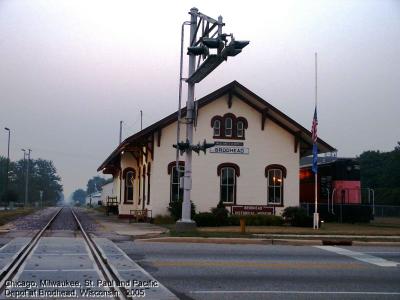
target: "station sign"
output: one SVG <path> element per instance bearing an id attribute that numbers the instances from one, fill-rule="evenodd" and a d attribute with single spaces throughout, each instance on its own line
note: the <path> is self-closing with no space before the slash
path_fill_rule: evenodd
<path id="1" fill-rule="evenodd" d="M 210 148 L 210 153 L 227 154 L 249 154 L 249 148 L 244 146 L 243 142 L 226 142 L 216 141 L 214 147 Z"/>
<path id="2" fill-rule="evenodd" d="M 249 215 L 262 214 L 269 215 L 273 213 L 273 207 L 272 207 L 265 205 L 235 205 L 231 207 L 231 210 L 232 214 L 237 215 Z"/>

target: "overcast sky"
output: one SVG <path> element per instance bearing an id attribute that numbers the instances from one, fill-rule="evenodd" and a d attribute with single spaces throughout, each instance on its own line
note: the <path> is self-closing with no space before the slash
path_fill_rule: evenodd
<path id="1" fill-rule="evenodd" d="M 11 160 L 22 159 L 21 148 L 32 148 L 32 158 L 52 159 L 62 178 L 66 197 L 78 187 L 85 187 L 87 180 L 96 174 L 96 169 L 117 145 L 119 133 L 119 120 L 125 120 L 124 138 L 140 129 L 139 110 L 144 111 L 144 127 L 175 111 L 177 103 L 180 39 L 180 25 L 189 18 L 187 13 L 194 5 L 202 12 L 214 18 L 222 15 L 226 24 L 223 32 L 232 33 L 238 39 L 247 39 L 252 42 L 242 53 L 222 65 L 196 87 L 196 99 L 235 79 L 307 128 L 311 126 L 314 101 L 314 52 L 318 52 L 319 106 L 319 136 L 339 150 L 338 156 L 355 156 L 366 150 L 391 151 L 400 139 L 400 1 L 337 1 L 170 1 L 0 0 L 0 125 L 9 127 L 12 131 Z M 0 145 L 0 155 L 6 155 L 7 133 L 2 129 Z"/>

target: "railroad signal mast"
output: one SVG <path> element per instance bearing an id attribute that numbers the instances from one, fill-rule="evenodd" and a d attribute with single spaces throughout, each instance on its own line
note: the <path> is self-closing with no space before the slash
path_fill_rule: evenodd
<path id="1" fill-rule="evenodd" d="M 179 172 L 179 154 L 185 153 L 185 167 L 183 183 L 184 194 L 182 208 L 182 218 L 176 224 L 177 231 L 185 231 L 193 229 L 196 225 L 191 218 L 191 203 L 190 203 L 192 184 L 192 152 L 194 151 L 199 154 L 200 150 L 206 153 L 206 149 L 214 146 L 214 143 L 207 143 L 205 139 L 202 144 L 193 145 L 193 131 L 195 115 L 194 98 L 195 84 L 200 82 L 229 57 L 235 56 L 241 52 L 243 48 L 249 44 L 249 41 L 238 41 L 234 39 L 233 34 L 222 33 L 222 28 L 224 24 L 220 15 L 216 20 L 199 12 L 197 8 L 192 8 L 189 13 L 192 16 L 190 22 L 187 21 L 182 24 L 181 43 L 181 55 L 180 68 L 179 91 L 178 121 L 177 132 L 177 143 L 173 146 L 177 149 L 176 156 L 176 160 L 177 172 Z M 186 106 L 187 107 L 185 120 L 181 122 L 186 124 L 186 141 L 180 142 L 181 105 L 182 83 L 183 79 L 188 83 L 188 97 Z M 184 30 L 184 29 L 184 25 L 190 25 L 190 33 L 189 46 L 187 49 L 187 55 L 189 55 L 189 66 L 187 79 L 182 77 Z"/>

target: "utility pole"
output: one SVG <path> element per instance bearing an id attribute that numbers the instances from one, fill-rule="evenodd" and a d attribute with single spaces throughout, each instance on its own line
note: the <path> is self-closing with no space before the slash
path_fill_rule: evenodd
<path id="1" fill-rule="evenodd" d="M 5 189 L 4 192 L 6 204 L 7 206 L 9 205 L 8 192 L 9 174 L 9 170 L 10 156 L 9 158 L 10 150 L 10 134 L 11 130 L 7 127 L 3 128 L 7 131 L 8 131 L 8 145 L 7 156 L 6 173 Z"/>
<path id="2" fill-rule="evenodd" d="M 249 41 L 236 41 L 232 34 L 223 34 L 222 31 L 224 24 L 220 15 L 217 20 L 203 14 L 196 8 L 192 8 L 189 13 L 191 17 L 189 22 L 182 23 L 181 48 L 180 77 L 179 88 L 179 101 L 177 127 L 177 144 L 172 146 L 177 149 L 176 161 L 177 173 L 179 177 L 179 153 L 185 153 L 185 159 L 183 187 L 184 193 L 182 207 L 182 218 L 176 224 L 176 231 L 188 231 L 196 228 L 196 223 L 191 218 L 191 200 L 192 178 L 192 154 L 194 150 L 198 155 L 201 150 L 206 154 L 206 149 L 214 146 L 214 143 L 206 143 L 206 139 L 202 144 L 193 145 L 194 105 L 195 83 L 199 83 L 202 80 L 229 57 L 238 55 L 249 43 Z M 188 97 L 186 105 L 186 141 L 179 141 L 179 132 L 181 93 L 183 55 L 184 25 L 190 25 L 190 35 L 188 51 L 189 59 L 188 78 L 185 80 L 188 85 Z M 215 54 L 210 53 L 211 48 L 217 53 Z M 196 57 L 198 57 L 197 69 L 196 66 Z M 231 39 L 228 44 L 228 37 Z M 216 28 L 216 32 L 212 33 Z M 200 34 L 199 38 L 196 37 Z"/>
<path id="3" fill-rule="evenodd" d="M 141 125 L 140 129 L 141 128 L 142 131 L 143 127 L 143 112 L 144 111 L 140 110 L 140 115 Z"/>
<path id="4" fill-rule="evenodd" d="M 182 218 L 178 223 L 182 223 L 177 226 L 185 224 L 184 227 L 190 227 L 195 226 L 195 222 L 191 218 L 191 203 L 190 201 L 192 185 L 192 153 L 191 149 L 187 149 L 185 153 L 184 183 L 184 194 L 182 208 Z M 187 107 L 186 120 L 186 135 L 187 143 L 192 144 L 193 140 L 193 118 L 194 100 L 195 84 L 192 82 L 188 82 L 188 97 L 186 107 Z M 197 17 L 198 9 L 193 7 L 190 11 L 191 18 L 190 33 L 190 41 L 195 39 L 197 23 Z M 189 62 L 188 77 L 190 77 L 195 71 L 196 55 L 189 53 Z M 179 170 L 177 170 L 177 171 L 179 175 Z"/>
<path id="5" fill-rule="evenodd" d="M 43 208 L 43 190 L 41 190 L 39 191 L 40 195 L 40 208 Z"/>
<path id="6" fill-rule="evenodd" d="M 121 144 L 122 140 L 122 128 L 123 122 L 121 119 L 120 124 L 119 139 L 119 144 Z"/>
<path id="7" fill-rule="evenodd" d="M 28 149 L 27 152 L 28 152 L 27 157 L 26 170 L 26 174 L 25 191 L 25 207 L 27 207 L 28 203 L 28 198 L 29 176 L 29 170 L 30 158 L 30 154 L 32 150 L 30 149 Z"/>

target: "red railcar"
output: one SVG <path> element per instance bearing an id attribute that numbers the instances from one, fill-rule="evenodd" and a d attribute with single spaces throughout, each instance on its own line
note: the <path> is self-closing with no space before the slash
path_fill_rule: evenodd
<path id="1" fill-rule="evenodd" d="M 360 166 L 358 160 L 353 158 L 322 157 L 318 159 L 318 204 L 329 203 L 353 204 L 361 204 L 363 195 L 361 187 L 360 176 Z M 314 203 L 315 199 L 315 177 L 311 167 L 311 158 L 307 158 L 302 161 L 302 165 L 300 168 L 300 203 Z"/>

